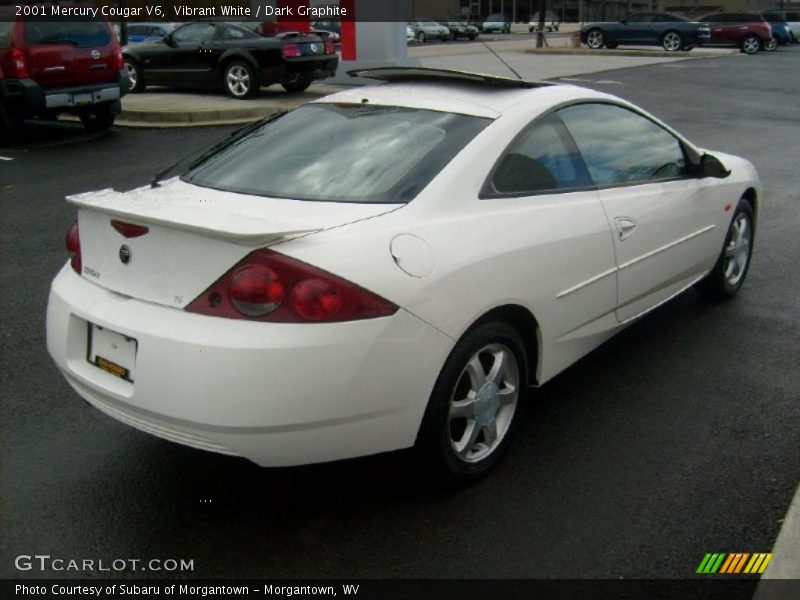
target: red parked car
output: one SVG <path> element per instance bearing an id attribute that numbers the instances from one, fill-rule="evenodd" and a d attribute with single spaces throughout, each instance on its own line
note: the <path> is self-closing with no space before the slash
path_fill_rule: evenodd
<path id="1" fill-rule="evenodd" d="M 12 7 L 0 8 L 0 128 L 16 126 L 24 119 L 39 118 L 54 120 L 61 112 L 78 115 L 87 129 L 97 131 L 109 128 L 121 109 L 120 99 L 128 90 L 128 76 L 125 70 L 120 46 L 109 23 L 102 18 L 77 22 L 64 19 L 58 20 L 39 17 L 16 17 Z"/>
<path id="2" fill-rule="evenodd" d="M 732 45 L 740 48 L 744 53 L 752 54 L 762 50 L 775 50 L 776 43 L 773 38 L 770 24 L 760 15 L 752 13 L 713 13 L 698 20 L 710 24 L 711 38 L 707 45 Z"/>

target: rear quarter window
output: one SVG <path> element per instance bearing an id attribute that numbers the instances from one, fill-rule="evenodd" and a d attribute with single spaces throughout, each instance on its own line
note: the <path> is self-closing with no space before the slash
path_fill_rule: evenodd
<path id="1" fill-rule="evenodd" d="M 80 47 L 93 46 L 102 46 L 110 42 L 111 37 L 107 23 L 100 20 L 75 22 L 65 21 L 54 21 L 30 20 L 25 22 L 24 31 L 25 42 L 30 45 L 63 44 L 72 44 Z"/>

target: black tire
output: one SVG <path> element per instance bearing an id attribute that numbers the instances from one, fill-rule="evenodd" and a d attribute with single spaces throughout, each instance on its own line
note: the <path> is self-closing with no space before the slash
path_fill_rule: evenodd
<path id="1" fill-rule="evenodd" d="M 286 92 L 293 93 L 300 93 L 306 90 L 310 86 L 312 81 L 309 79 L 297 78 L 296 80 L 284 83 L 282 85 Z"/>
<path id="2" fill-rule="evenodd" d="M 260 83 L 256 72 L 250 64 L 241 60 L 233 60 L 224 67 L 222 81 L 224 89 L 231 97 L 238 99 L 245 99 L 250 98 L 257 94 L 260 88 Z"/>
<path id="3" fill-rule="evenodd" d="M 506 450 L 519 423 L 522 404 L 528 381 L 528 367 L 523 340 L 515 328 L 503 321 L 494 320 L 477 324 L 467 332 L 455 346 L 446 360 L 433 389 L 419 432 L 415 448 L 424 465 L 434 473 L 452 480 L 469 481 L 482 477 L 495 467 Z M 462 397 L 471 398 L 468 411 L 462 416 L 451 415 L 452 403 Z M 499 364 L 498 355 L 505 357 L 505 367 L 492 382 L 492 374 Z M 468 365 L 478 364 L 480 374 Z M 468 391 L 479 388 L 477 396 Z M 456 448 L 460 443 L 463 447 L 459 452 Z"/>
<path id="4" fill-rule="evenodd" d="M 468 36 L 468 38 L 470 41 L 474 41 L 477 37 L 477 35 L 476 34 L 472 34 Z"/>
<path id="5" fill-rule="evenodd" d="M 684 46 L 683 36 L 678 31 L 671 30 L 664 33 L 661 41 L 663 50 L 669 52 L 680 51 Z"/>
<path id="6" fill-rule="evenodd" d="M 426 36 L 424 32 L 419 32 L 417 38 L 420 43 L 425 43 L 426 41 Z"/>
<path id="7" fill-rule="evenodd" d="M 754 54 L 762 49 L 762 42 L 757 36 L 753 35 L 748 35 L 742 40 L 741 45 L 741 52 L 748 54 Z"/>
<path id="8" fill-rule="evenodd" d="M 777 42 L 774 38 L 770 38 L 767 42 L 763 43 L 763 49 L 768 52 L 774 52 L 777 48 Z"/>
<path id="9" fill-rule="evenodd" d="M 115 115 L 109 102 L 105 104 L 100 104 L 84 109 L 79 112 L 79 117 L 84 126 L 88 131 L 97 132 L 108 130 L 113 124 L 115 119 Z"/>
<path id="10" fill-rule="evenodd" d="M 606 43 L 605 35 L 601 29 L 597 28 L 593 28 L 587 32 L 586 37 L 586 43 L 589 48 L 597 50 L 602 48 Z"/>
<path id="11" fill-rule="evenodd" d="M 125 57 L 124 62 L 124 67 L 128 74 L 131 85 L 130 89 L 130 93 L 139 93 L 145 90 L 146 84 L 140 67 L 137 61 L 129 57 Z"/>
<path id="12" fill-rule="evenodd" d="M 732 299 L 743 285 L 750 266 L 754 243 L 755 221 L 752 205 L 746 198 L 741 198 L 731 220 L 721 252 L 713 269 L 705 278 L 696 284 L 695 288 L 701 295 L 708 299 L 717 301 Z M 742 219 L 746 221 L 748 235 L 745 249 L 741 243 L 734 240 L 737 235 L 738 224 Z M 731 261 L 735 262 L 734 268 L 729 272 Z M 743 265 L 740 258 L 744 258 Z"/>

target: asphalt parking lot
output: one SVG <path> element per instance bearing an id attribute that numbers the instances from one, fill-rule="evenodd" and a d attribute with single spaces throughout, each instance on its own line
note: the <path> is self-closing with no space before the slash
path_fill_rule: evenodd
<path id="1" fill-rule="evenodd" d="M 232 129 L 122 129 L 92 136 L 73 124 L 37 124 L 0 145 L 0 180 L 0 285 L 3 289 L 0 436 L 2 515 L 0 522 L 0 577 L 69 575 L 15 571 L 13 557 L 23 553 L 68 558 L 193 558 L 195 569 L 181 577 L 220 577 L 691 578 L 706 551 L 770 552 L 800 477 L 800 304 L 800 266 L 797 237 L 800 226 L 800 102 L 800 46 L 773 53 L 659 64 L 574 78 L 570 81 L 618 94 L 657 114 L 703 147 L 743 155 L 757 166 L 765 186 L 750 277 L 736 301 L 708 306 L 691 291 L 664 306 L 532 394 L 524 422 L 505 462 L 490 478 L 461 490 L 446 489 L 420 477 L 405 453 L 292 469 L 261 469 L 245 461 L 201 452 L 159 440 L 109 419 L 80 400 L 55 369 L 45 349 L 44 319 L 49 281 L 66 260 L 63 238 L 75 215 L 63 196 L 106 187 L 126 189 L 146 183 L 157 170 Z"/>

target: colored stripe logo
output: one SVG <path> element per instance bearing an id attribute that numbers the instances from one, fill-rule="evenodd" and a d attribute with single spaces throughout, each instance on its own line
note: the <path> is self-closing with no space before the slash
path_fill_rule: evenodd
<path id="1" fill-rule="evenodd" d="M 696 573 L 701 574 L 762 574 L 773 556 L 771 553 L 706 553 L 703 559 L 697 568 Z"/>

